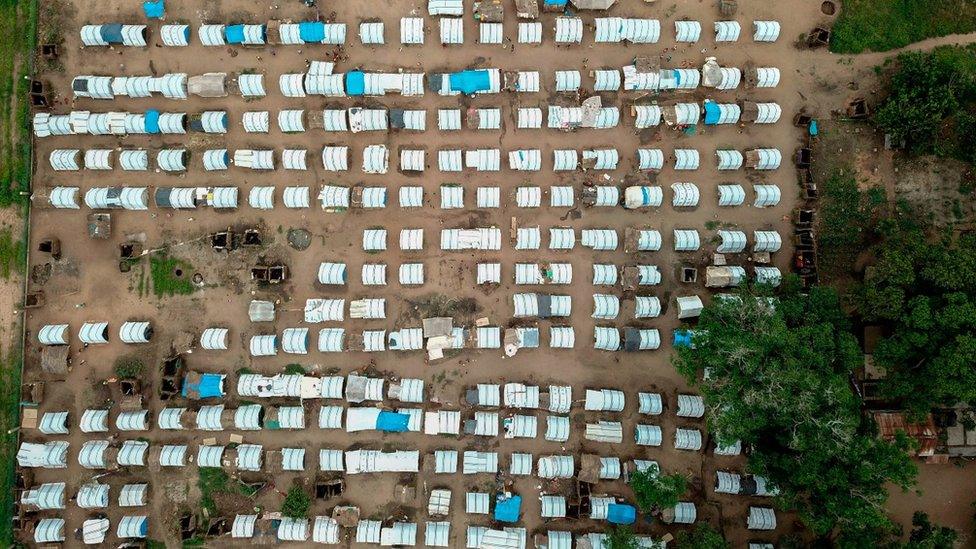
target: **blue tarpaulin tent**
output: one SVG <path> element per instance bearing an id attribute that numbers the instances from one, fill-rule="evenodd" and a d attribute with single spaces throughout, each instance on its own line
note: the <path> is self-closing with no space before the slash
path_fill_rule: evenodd
<path id="1" fill-rule="evenodd" d="M 608 511 L 607 518 L 608 522 L 615 524 L 625 524 L 623 525 L 633 524 L 636 520 L 636 509 L 634 506 L 626 504 L 610 504 L 608 507 Z"/>
<path id="2" fill-rule="evenodd" d="M 243 44 L 244 40 L 244 25 L 229 25 L 225 27 L 225 41 L 229 44 Z"/>
<path id="3" fill-rule="evenodd" d="M 381 411 L 377 417 L 376 428 L 381 431 L 390 432 L 406 432 L 408 429 L 409 419 L 409 415 L 400 413 L 385 411 Z"/>
<path id="4" fill-rule="evenodd" d="M 494 519 L 501 522 L 511 523 L 515 523 L 519 520 L 521 500 L 521 496 L 515 495 L 507 496 L 499 494 L 496 499 L 494 515 Z"/>
<path id="5" fill-rule="evenodd" d="M 361 71 L 351 71 L 346 74 L 345 82 L 346 84 L 346 93 L 350 96 L 362 96 L 365 92 L 365 74 Z"/>
<path id="6" fill-rule="evenodd" d="M 704 104 L 704 123 L 707 125 L 711 125 L 718 124 L 721 115 L 721 111 L 717 103 L 710 101 L 706 101 Z"/>
<path id="7" fill-rule="evenodd" d="M 688 330 L 675 330 L 673 333 L 673 347 L 683 347 L 692 348 L 692 332 Z"/>
<path id="8" fill-rule="evenodd" d="M 549 6 L 565 6 L 568 4 L 568 0 L 544 0 L 544 5 Z"/>
<path id="9" fill-rule="evenodd" d="M 159 123 L 159 119 L 160 115 L 159 111 L 152 109 L 146 111 L 145 116 L 145 131 L 149 134 L 156 134 L 160 132 Z"/>
<path id="10" fill-rule="evenodd" d="M 322 43 L 325 38 L 325 24 L 321 22 L 299 22 L 299 35 L 302 40 L 307 43 Z"/>
<path id="11" fill-rule="evenodd" d="M 165 0 L 148 0 L 143 3 L 143 9 L 145 16 L 149 19 L 163 19 L 165 12 Z"/>
<path id="12" fill-rule="evenodd" d="M 182 396 L 188 398 L 193 398 L 198 399 L 220 397 L 224 396 L 223 385 L 225 375 L 221 374 L 207 373 L 201 374 L 195 373 L 188 374 L 184 380 L 182 391 Z"/>
<path id="13" fill-rule="evenodd" d="M 472 94 L 481 91 L 486 91 L 490 89 L 490 80 L 489 71 L 485 70 L 467 70 L 449 74 L 449 78 L 450 90 L 459 92 L 465 94 Z"/>
<path id="14" fill-rule="evenodd" d="M 102 40 L 110 44 L 122 44 L 122 24 L 118 23 L 113 23 L 111 24 L 107 24 L 101 25 L 100 30 Z"/>

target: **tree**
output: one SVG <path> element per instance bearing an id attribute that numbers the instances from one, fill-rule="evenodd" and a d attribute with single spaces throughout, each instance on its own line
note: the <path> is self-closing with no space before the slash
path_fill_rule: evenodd
<path id="1" fill-rule="evenodd" d="M 874 122 L 898 142 L 904 141 L 912 154 L 935 154 L 954 157 L 971 162 L 976 161 L 976 149 L 969 137 L 973 135 L 971 110 L 976 94 L 974 79 L 974 50 L 970 48 L 941 47 L 929 52 L 907 52 L 898 56 L 889 87 L 889 94 L 876 111 Z"/>
<path id="2" fill-rule="evenodd" d="M 683 531 L 678 534 L 676 540 L 676 545 L 677 549 L 729 549 L 730 545 L 719 532 L 706 523 L 699 523 L 692 531 Z"/>
<path id="3" fill-rule="evenodd" d="M 609 549 L 639 549 L 640 545 L 635 534 L 633 532 L 630 527 L 621 525 L 607 530 L 607 542 Z"/>
<path id="4" fill-rule="evenodd" d="M 863 283 L 855 290 L 852 300 L 856 310 L 866 322 L 881 324 L 889 334 L 879 342 L 874 352 L 874 360 L 887 374 L 881 389 L 888 398 L 901 400 L 906 407 L 917 413 L 926 413 L 933 406 L 963 402 L 976 403 L 976 366 L 972 359 L 976 352 L 976 234 L 948 235 L 934 238 L 910 221 L 888 220 L 882 226 L 883 241 L 875 248 L 876 263 L 867 272 Z"/>
<path id="5" fill-rule="evenodd" d="M 651 512 L 657 510 L 672 508 L 678 504 L 680 498 L 687 490 L 687 478 L 680 474 L 662 475 L 658 466 L 654 464 L 649 469 L 636 471 L 631 475 L 629 483 L 635 494 L 638 506 L 645 512 Z"/>
<path id="6" fill-rule="evenodd" d="M 309 509 L 311 505 L 311 499 L 307 492 L 300 486 L 296 484 L 291 487 L 287 493 L 283 503 L 281 511 L 284 516 L 298 519 L 307 518 Z"/>
<path id="7" fill-rule="evenodd" d="M 878 439 L 873 424 L 862 420 L 858 400 L 848 384 L 849 377 L 862 358 L 835 290 L 816 286 L 803 295 L 795 278 L 789 276 L 776 301 L 757 289 L 744 289 L 734 298 L 716 300 L 701 313 L 692 348 L 680 348 L 674 366 L 691 381 L 699 386 L 708 406 L 708 425 L 723 445 L 741 441 L 751 447 L 749 470 L 765 477 L 779 490 L 779 504 L 796 509 L 809 528 L 819 536 L 890 530 L 894 527 L 882 508 L 887 498 L 887 481 L 906 489 L 914 480 L 915 468 L 905 452 L 906 443 L 892 444 Z"/>
<path id="8" fill-rule="evenodd" d="M 937 525 L 931 523 L 927 514 L 920 511 L 914 513 L 912 521 L 913 527 L 906 545 L 906 549 L 952 549 L 958 537 L 958 533 L 954 530 L 950 528 Z"/>

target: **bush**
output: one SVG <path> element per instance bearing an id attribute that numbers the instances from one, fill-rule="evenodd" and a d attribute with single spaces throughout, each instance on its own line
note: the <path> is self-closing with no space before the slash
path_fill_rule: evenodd
<path id="1" fill-rule="evenodd" d="M 311 499 L 307 492 L 300 486 L 294 485 L 289 490 L 283 502 L 281 512 L 285 517 L 300 519 L 307 518 L 309 509 L 311 505 Z"/>
<path id="2" fill-rule="evenodd" d="M 661 475 L 658 466 L 653 466 L 645 471 L 637 471 L 632 474 L 629 482 L 640 508 L 647 513 L 656 510 L 673 508 L 678 502 L 687 489 L 687 480 L 682 474 Z"/>
<path id="3" fill-rule="evenodd" d="M 730 545 L 719 532 L 706 523 L 700 523 L 691 531 L 684 531 L 679 533 L 676 540 L 676 545 L 677 549 L 728 549 Z"/>
<path id="4" fill-rule="evenodd" d="M 146 366 L 137 355 L 128 355 L 119 358 L 115 361 L 114 370 L 117 377 L 122 378 L 140 378 Z"/>
<path id="5" fill-rule="evenodd" d="M 607 544 L 609 549 L 638 549 L 640 545 L 635 535 L 630 527 L 621 525 L 611 528 L 607 531 Z"/>

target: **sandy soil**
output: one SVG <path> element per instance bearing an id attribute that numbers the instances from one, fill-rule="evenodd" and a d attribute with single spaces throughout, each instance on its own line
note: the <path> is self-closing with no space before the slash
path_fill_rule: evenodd
<path id="1" fill-rule="evenodd" d="M 319 210 L 289 211 L 280 206 L 267 213 L 244 207 L 233 213 L 163 211 L 113 213 L 113 235 L 105 242 L 86 237 L 86 211 L 34 210 L 32 251 L 43 238 L 59 237 L 65 253 L 43 285 L 49 305 L 28 313 L 28 327 L 34 334 L 43 324 L 69 322 L 74 332 L 86 320 L 109 320 L 114 331 L 127 319 L 150 319 L 156 331 L 152 344 L 129 348 L 118 342 L 85 348 L 72 344 L 73 370 L 63 379 L 50 379 L 42 411 L 69 409 L 78 417 L 85 408 L 106 405 L 105 381 L 117 357 L 134 352 L 158 366 L 178 336 L 218 325 L 231 328 L 232 346 L 227 352 L 196 351 L 185 356 L 190 369 L 226 373 L 233 389 L 239 368 L 272 374 L 297 361 L 313 372 L 349 372 L 368 365 L 397 377 L 425 378 L 429 394 L 445 395 L 444 407 L 456 408 L 463 386 L 485 381 L 571 384 L 577 396 L 587 387 L 616 387 L 628 392 L 626 412 L 599 416 L 624 422 L 625 440 L 632 441 L 638 391 L 662 391 L 671 407 L 656 422 L 664 427 L 666 443 L 658 449 L 603 445 L 582 441 L 582 423 L 598 418 L 574 408 L 574 432 L 569 442 L 449 439 L 420 435 L 346 434 L 310 429 L 296 433 L 269 431 L 242 433 L 246 442 L 261 443 L 268 449 L 302 445 L 310 450 L 307 467 L 315 468 L 314 449 L 352 446 L 412 448 L 490 448 L 501 453 L 503 468 L 513 450 L 541 454 L 586 452 L 657 459 L 665 470 L 687 472 L 694 480 L 700 518 L 720 525 L 737 547 L 749 540 L 773 540 L 794 528 L 792 517 L 781 513 L 779 532 L 751 533 L 744 528 L 747 507 L 764 501 L 713 494 L 714 469 L 742 470 L 744 461 L 674 450 L 671 440 L 675 426 L 705 426 L 674 417 L 675 396 L 688 389 L 670 365 L 670 334 L 678 323 L 670 306 L 661 317 L 640 325 L 661 329 L 662 349 L 638 354 L 608 354 L 592 350 L 592 307 L 591 264 L 634 262 L 624 252 L 515 252 L 507 237 L 512 216 L 523 226 L 593 228 L 657 227 L 665 236 L 665 250 L 638 259 L 660 266 L 665 281 L 649 293 L 672 305 L 673 295 L 710 294 L 700 285 L 680 284 L 676 275 L 682 264 L 706 265 L 714 245 L 705 226 L 717 221 L 743 230 L 774 229 L 784 235 L 784 249 L 773 256 L 774 265 L 788 269 L 790 216 L 799 196 L 788 158 L 802 138 L 788 119 L 803 106 L 825 115 L 844 104 L 845 94 L 821 83 L 848 76 L 852 68 L 826 53 L 798 53 L 791 40 L 821 20 L 817 3 L 797 1 L 743 5 L 735 18 L 743 24 L 743 39 L 734 44 L 713 44 L 711 22 L 721 18 L 712 2 L 662 3 L 619 2 L 609 15 L 661 18 L 662 42 L 646 47 L 594 44 L 589 26 L 581 46 L 557 48 L 551 43 L 553 15 L 544 13 L 544 45 L 505 47 L 476 45 L 477 22 L 465 17 L 465 47 L 445 49 L 437 43 L 437 20 L 429 17 L 426 46 L 401 48 L 397 43 L 399 17 L 427 13 L 423 1 L 388 0 L 382 4 L 328 5 L 320 15 L 348 24 L 347 43 L 336 71 L 410 69 L 430 72 L 476 66 L 542 71 L 543 93 L 486 95 L 470 98 L 388 96 L 363 100 L 281 97 L 276 82 L 280 74 L 305 71 L 306 61 L 330 58 L 333 49 L 325 46 L 236 48 L 81 49 L 76 30 L 85 23 L 144 20 L 133 3 L 76 0 L 65 23 L 64 73 L 45 74 L 60 95 L 54 112 L 158 109 L 191 113 L 226 108 L 232 128 L 225 136 L 58 137 L 38 140 L 35 188 L 75 184 L 83 189 L 107 185 L 187 186 L 238 185 L 243 199 L 253 185 L 309 185 L 314 191 L 323 183 L 386 185 L 391 199 L 387 209 L 330 214 Z M 524 350 L 508 360 L 495 351 L 468 351 L 429 365 L 420 353 L 396 353 L 288 356 L 252 359 L 245 349 L 250 336 L 303 325 L 302 308 L 308 297 L 386 297 L 386 321 L 345 321 L 347 332 L 418 325 L 407 301 L 433 293 L 476 298 L 481 315 L 496 325 L 509 325 L 512 316 L 513 262 L 557 260 L 574 264 L 574 285 L 550 290 L 572 295 L 577 344 L 573 351 Z M 716 55 L 723 65 L 778 65 L 784 77 L 778 89 L 698 92 L 660 100 L 776 101 L 783 106 L 784 118 L 773 126 L 702 128 L 692 137 L 666 128 L 649 135 L 636 135 L 628 109 L 635 96 L 605 93 L 603 103 L 621 106 L 622 124 L 611 130 L 582 130 L 576 133 L 514 129 L 517 106 L 544 106 L 553 96 L 553 70 L 624 66 L 636 55 L 662 55 L 662 66 L 700 66 L 706 56 Z M 510 196 L 516 186 L 529 182 L 543 186 L 599 181 L 622 186 L 637 180 L 635 150 L 639 144 L 661 148 L 692 147 L 702 152 L 702 169 L 680 175 L 667 168 L 657 178 L 662 185 L 691 180 L 702 189 L 702 205 L 694 210 L 583 209 L 578 220 L 556 209 L 519 210 Z M 111 102 L 70 99 L 70 78 L 84 74 L 124 75 L 209 72 L 264 72 L 269 96 L 259 99 L 121 99 Z M 243 112 L 291 108 L 320 109 L 326 106 L 378 105 L 427 109 L 427 133 L 281 134 L 273 122 L 271 134 L 245 134 L 239 125 Z M 542 148 L 547 171 L 552 149 L 615 146 L 623 156 L 618 170 L 605 175 L 501 172 L 442 174 L 432 164 L 438 148 Z M 196 153 L 186 174 L 99 172 L 54 173 L 44 159 L 55 148 L 155 147 L 183 144 Z M 759 146 L 779 147 L 787 158 L 782 168 L 760 178 L 781 186 L 783 201 L 772 209 L 716 208 L 716 185 L 730 180 L 746 185 L 757 178 L 744 172 L 718 174 L 711 151 L 725 146 L 742 150 Z M 190 296 L 161 299 L 139 294 L 149 262 L 120 274 L 117 245 L 133 237 L 151 248 L 165 246 L 203 276 L 205 286 Z M 122 470 L 100 479 L 115 486 L 141 478 L 153 482 L 150 537 L 175 542 L 175 513 L 196 507 L 195 469 L 181 471 Z M 210 0 L 198 5 L 168 5 L 167 22 L 206 23 L 312 19 L 317 13 L 299 4 Z M 308 148 L 308 172 L 202 171 L 201 150 L 219 146 L 235 148 Z M 327 514 L 338 502 L 360 505 L 366 517 L 389 518 L 396 475 L 350 477 L 341 500 L 315 501 L 313 514 Z M 381 142 L 394 151 L 405 145 L 427 149 L 428 170 L 421 176 L 359 174 L 362 147 Z M 403 504 L 402 512 L 414 520 L 426 521 L 424 490 L 445 485 L 454 490 L 452 544 L 462 547 L 467 520 L 460 503 L 464 490 L 491 482 L 489 477 L 420 475 L 418 500 Z M 437 250 L 441 227 L 500 226 L 506 241 L 499 253 L 450 253 Z M 503 131 L 437 132 L 435 110 L 459 105 L 502 107 Z M 539 517 L 539 480 L 521 477 L 513 486 L 525 499 L 522 524 L 529 529 L 601 530 L 604 525 L 586 521 L 543 524 Z M 256 251 L 214 252 L 202 237 L 216 230 L 260 226 L 265 246 Z M 93 473 L 77 467 L 76 453 L 87 437 L 73 428 L 68 471 L 36 471 L 36 482 L 68 479 L 70 495 Z M 248 278 L 248 268 L 261 259 L 286 262 L 293 277 L 278 288 L 257 287 Z M 323 143 L 349 144 L 354 172 L 324 173 L 316 156 Z M 339 291 L 315 283 L 318 264 L 329 259 L 348 262 L 351 283 Z M 671 229 L 688 227 L 703 232 L 703 251 L 693 255 L 669 252 Z M 373 16 L 386 21 L 387 45 L 367 48 L 358 43 L 357 23 Z M 475 286 L 475 263 L 490 260 L 503 262 L 503 285 L 489 293 Z M 673 20 L 683 18 L 703 20 L 703 41 L 694 45 L 673 45 Z M 278 317 L 274 324 L 249 324 L 246 305 L 254 297 L 278 301 Z M 428 282 L 421 288 L 401 288 L 395 281 L 398 264 L 422 260 Z M 363 228 L 387 227 L 391 249 L 373 256 L 359 252 Z M 274 483 L 254 503 L 275 511 L 294 475 L 256 476 Z M 751 20 L 779 19 L 784 29 L 776 44 L 752 44 Z M 465 211 L 440 211 L 438 186 L 455 182 L 465 186 Z M 423 184 L 426 207 L 420 212 L 401 210 L 395 203 L 396 188 Z M 386 262 L 392 285 L 363 288 L 358 269 L 366 262 Z M 502 209 L 473 210 L 475 187 L 488 183 L 502 186 Z M 401 228 L 425 228 L 425 250 L 417 255 L 396 250 L 396 236 Z M 194 445 L 208 433 L 153 431 L 139 434 L 158 444 L 181 441 Z M 285 232 L 300 227 L 313 234 L 311 247 L 299 252 L 287 247 Z M 153 367 L 146 377 L 147 408 L 157 412 L 164 406 L 153 389 L 160 375 Z M 657 522 L 639 524 L 639 530 L 660 535 L 682 529 Z M 64 514 L 72 531 L 87 515 L 71 503 Z M 623 482 L 602 482 L 593 491 L 629 495 Z M 39 378 L 37 345 L 29 349 L 28 378 Z M 632 325 L 633 302 L 625 302 L 616 326 Z M 516 33 L 515 13 L 507 3 L 506 37 Z M 307 403 L 309 425 L 315 424 L 316 403 Z M 114 506 L 106 512 L 114 523 L 124 511 Z M 32 266 L 50 259 L 34 254 Z M 238 404 L 231 388 L 227 407 Z M 222 444 L 232 432 L 216 433 Z"/>

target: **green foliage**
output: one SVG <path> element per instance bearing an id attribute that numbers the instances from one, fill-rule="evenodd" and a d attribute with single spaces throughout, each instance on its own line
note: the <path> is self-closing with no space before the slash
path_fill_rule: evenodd
<path id="1" fill-rule="evenodd" d="M 293 485 L 288 491 L 282 505 L 281 511 L 284 516 L 292 518 L 307 518 L 309 509 L 311 505 L 311 499 L 308 493 L 299 485 Z"/>
<path id="2" fill-rule="evenodd" d="M 937 525 L 931 523 L 927 514 L 919 511 L 914 513 L 912 521 L 913 527 L 910 533 L 909 540 L 905 547 L 908 549 L 952 549 L 958 537 L 958 533 L 954 530 L 950 528 Z"/>
<path id="3" fill-rule="evenodd" d="M 305 369 L 301 364 L 296 363 L 287 364 L 284 368 L 284 373 L 291 375 L 304 375 L 307 373 Z"/>
<path id="4" fill-rule="evenodd" d="M 880 52 L 900 48 L 925 39 L 959 33 L 968 33 L 976 30 L 976 5 L 966 0 L 843 0 L 841 11 L 832 29 L 830 48 L 834 53 L 860 53 L 866 51 Z"/>
<path id="5" fill-rule="evenodd" d="M 26 267 L 27 250 L 23 241 L 14 242 L 11 228 L 5 228 L 0 231 L 0 276 L 4 279 L 8 279 L 15 268 L 17 272 L 23 272 Z"/>
<path id="6" fill-rule="evenodd" d="M 729 549 L 731 546 L 724 538 L 721 533 L 717 531 L 707 523 L 699 522 L 693 530 L 679 532 L 676 538 L 676 549 Z"/>
<path id="7" fill-rule="evenodd" d="M 200 500 L 200 506 L 211 519 L 219 513 L 213 496 L 220 493 L 231 494 L 238 494 L 249 496 L 253 494 L 253 490 L 238 480 L 231 478 L 222 468 L 200 467 L 197 485 L 201 495 Z"/>
<path id="8" fill-rule="evenodd" d="M 216 493 L 229 491 L 231 485 L 229 476 L 222 468 L 199 467 L 198 488 L 201 494 L 200 506 L 204 509 L 209 517 L 213 517 L 217 515 L 217 508 L 213 497 Z"/>
<path id="9" fill-rule="evenodd" d="M 882 508 L 888 496 L 886 483 L 907 488 L 914 480 L 916 472 L 903 447 L 880 440 L 860 415 L 859 403 L 847 380 L 862 358 L 835 290 L 817 286 L 802 295 L 796 278 L 788 277 L 773 307 L 755 290 L 742 289 L 738 299 L 717 300 L 704 309 L 698 323 L 694 348 L 679 348 L 674 366 L 693 383 L 698 384 L 709 408 L 709 427 L 725 445 L 739 440 L 751 446 L 749 470 L 768 479 L 779 491 L 780 505 L 796 509 L 807 526 L 817 535 L 890 529 L 894 527 Z M 706 369 L 710 372 L 707 381 L 701 378 Z"/>
<path id="10" fill-rule="evenodd" d="M 0 493 L 9 494 L 13 493 L 15 469 L 15 457 L 17 449 L 18 433 L 16 428 L 20 421 L 19 390 L 5 390 L 0 393 Z M 21 364 L 23 359 L 18 346 L 15 350 L 7 352 L 5 356 L 0 356 L 0 386 L 11 388 L 20 387 L 21 377 Z M 12 524 L 10 520 L 0 522 L 0 541 L 8 545 L 13 542 Z M 5 497 L 0 503 L 0 516 L 9 517 L 13 516 L 13 497 Z"/>
<path id="11" fill-rule="evenodd" d="M 31 138 L 29 123 L 29 75 L 37 22 L 37 3 L 32 1 L 1 0 L 0 5 L 0 36 L 5 37 L 0 42 L 0 129 L 0 184 L 0 208 L 16 204 L 26 204 L 30 178 Z"/>
<path id="12" fill-rule="evenodd" d="M 976 370 L 972 357 L 976 355 L 976 234 L 947 234 L 939 238 L 929 238 L 924 230 L 908 221 L 884 223 L 881 232 L 886 237 L 876 248 L 877 261 L 853 295 L 853 305 L 866 322 L 881 323 L 889 334 L 878 343 L 874 353 L 875 363 L 888 373 L 881 387 L 886 396 L 901 400 L 911 410 L 922 413 L 939 404 L 952 405 L 960 401 L 976 403 Z"/>
<path id="13" fill-rule="evenodd" d="M 195 289 L 190 279 L 192 266 L 186 262 L 163 254 L 156 254 L 150 258 L 150 270 L 152 281 L 153 291 L 157 297 L 191 294 Z"/>
<path id="14" fill-rule="evenodd" d="M 607 542 L 609 549 L 639 549 L 640 545 L 635 535 L 630 527 L 621 525 L 611 528 L 607 531 Z"/>
<path id="15" fill-rule="evenodd" d="M 137 378 L 141 377 L 145 366 L 139 355 L 126 355 L 116 359 L 114 366 L 114 371 L 119 378 Z"/>
<path id="16" fill-rule="evenodd" d="M 822 185 L 817 237 L 818 241 L 819 265 L 826 279 L 847 275 L 851 272 L 858 254 L 863 248 L 870 223 L 870 205 L 859 189 L 852 170 L 835 171 Z"/>
<path id="17" fill-rule="evenodd" d="M 680 474 L 661 475 L 659 467 L 653 465 L 650 469 L 639 471 L 635 471 L 631 476 L 629 483 L 634 492 L 639 507 L 645 512 L 663 509 L 673 508 L 687 489 L 687 478 Z"/>
<path id="18" fill-rule="evenodd" d="M 898 56 L 896 68 L 890 82 L 889 95 L 878 108 L 874 118 L 877 125 L 892 136 L 895 142 L 904 141 L 909 151 L 914 154 L 934 154 L 976 163 L 976 144 L 972 143 L 976 135 L 974 109 L 976 105 L 976 50 L 972 47 L 941 47 L 929 52 L 907 52 Z"/>

